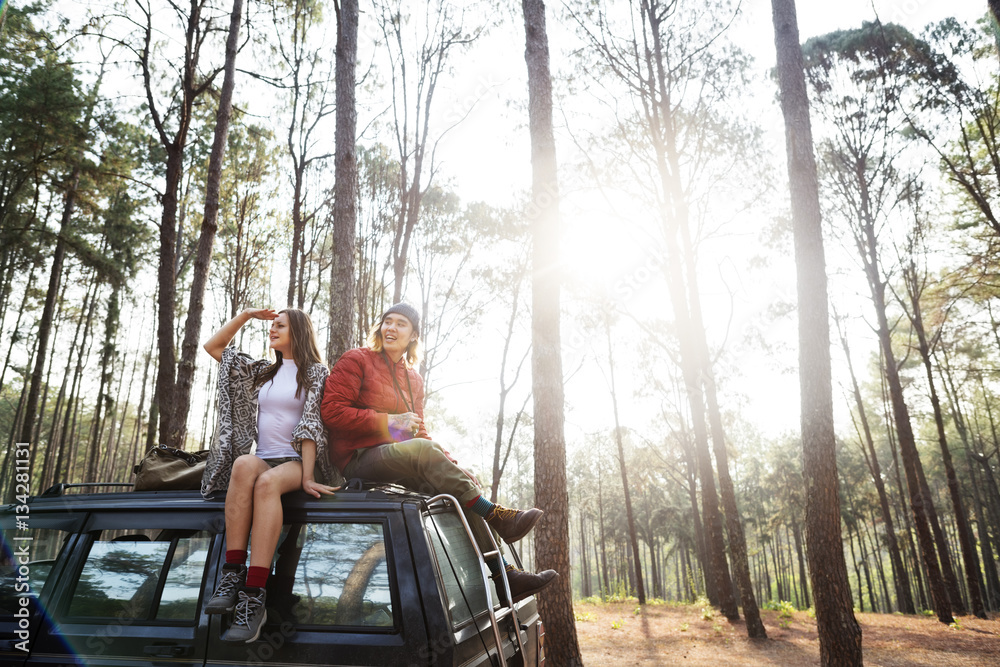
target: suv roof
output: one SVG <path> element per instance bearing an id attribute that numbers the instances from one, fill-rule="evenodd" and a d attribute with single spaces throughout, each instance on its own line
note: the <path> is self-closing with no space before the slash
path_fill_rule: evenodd
<path id="1" fill-rule="evenodd" d="M 197 490 L 169 491 L 132 491 L 72 493 L 66 492 L 86 485 L 57 484 L 51 487 L 40 495 L 30 497 L 27 502 L 39 510 L 57 511 L 62 510 L 79 511 L 83 510 L 132 509 L 223 509 L 225 502 L 226 492 L 218 492 L 205 499 Z M 395 506 L 402 502 L 425 503 L 429 496 L 390 485 L 380 485 L 361 488 L 348 488 L 337 491 L 335 495 L 317 499 L 300 490 L 282 495 L 283 505 L 290 508 L 342 508 L 351 510 Z M 14 503 L 0 507 L 0 511 L 11 511 Z M 110 485 L 98 484 L 94 487 L 106 487 Z"/>

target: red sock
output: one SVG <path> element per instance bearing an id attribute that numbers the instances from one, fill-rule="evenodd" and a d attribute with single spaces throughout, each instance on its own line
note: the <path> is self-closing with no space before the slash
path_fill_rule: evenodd
<path id="1" fill-rule="evenodd" d="M 265 587 L 269 574 L 269 568 L 266 567 L 250 566 L 247 573 L 246 584 L 247 587 L 257 587 L 261 588 Z"/>
<path id="2" fill-rule="evenodd" d="M 226 550 L 226 564 L 237 564 L 241 565 L 246 563 L 248 554 L 247 550 Z"/>

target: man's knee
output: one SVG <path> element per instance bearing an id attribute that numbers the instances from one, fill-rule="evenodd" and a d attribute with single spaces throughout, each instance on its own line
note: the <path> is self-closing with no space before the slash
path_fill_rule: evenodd
<path id="1" fill-rule="evenodd" d="M 412 454 L 419 454 L 434 449 L 441 450 L 440 445 L 429 439 L 417 438 L 395 443 L 390 447 L 399 453 Z"/>
<path id="2" fill-rule="evenodd" d="M 413 439 L 390 445 L 387 454 L 389 458 L 409 466 L 435 466 L 448 459 L 439 443 L 426 439 Z"/>

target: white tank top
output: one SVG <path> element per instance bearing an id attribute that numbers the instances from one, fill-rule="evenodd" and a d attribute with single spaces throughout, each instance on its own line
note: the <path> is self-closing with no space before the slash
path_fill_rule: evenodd
<path id="1" fill-rule="evenodd" d="M 259 458 L 268 459 L 300 456 L 291 445 L 293 431 L 301 420 L 308 387 L 303 387 L 299 397 L 295 397 L 297 385 L 297 367 L 294 361 L 285 359 L 273 378 L 261 387 L 258 394 L 258 412 L 257 417 L 258 435 L 256 453 Z"/>

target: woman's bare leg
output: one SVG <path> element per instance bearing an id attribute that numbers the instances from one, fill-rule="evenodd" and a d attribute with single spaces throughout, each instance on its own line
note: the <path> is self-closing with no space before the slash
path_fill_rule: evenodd
<path id="1" fill-rule="evenodd" d="M 226 537 L 226 550 L 246 550 L 254 511 L 253 505 L 255 484 L 261 475 L 271 469 L 262 459 L 254 455 L 242 455 L 234 462 L 225 503 Z"/>
<path id="2" fill-rule="evenodd" d="M 282 495 L 300 488 L 302 483 L 302 462 L 295 461 L 281 464 L 260 474 L 257 478 L 253 490 L 252 525 L 250 557 L 250 567 L 270 567 L 281 530 L 283 519 L 281 500 Z"/>

